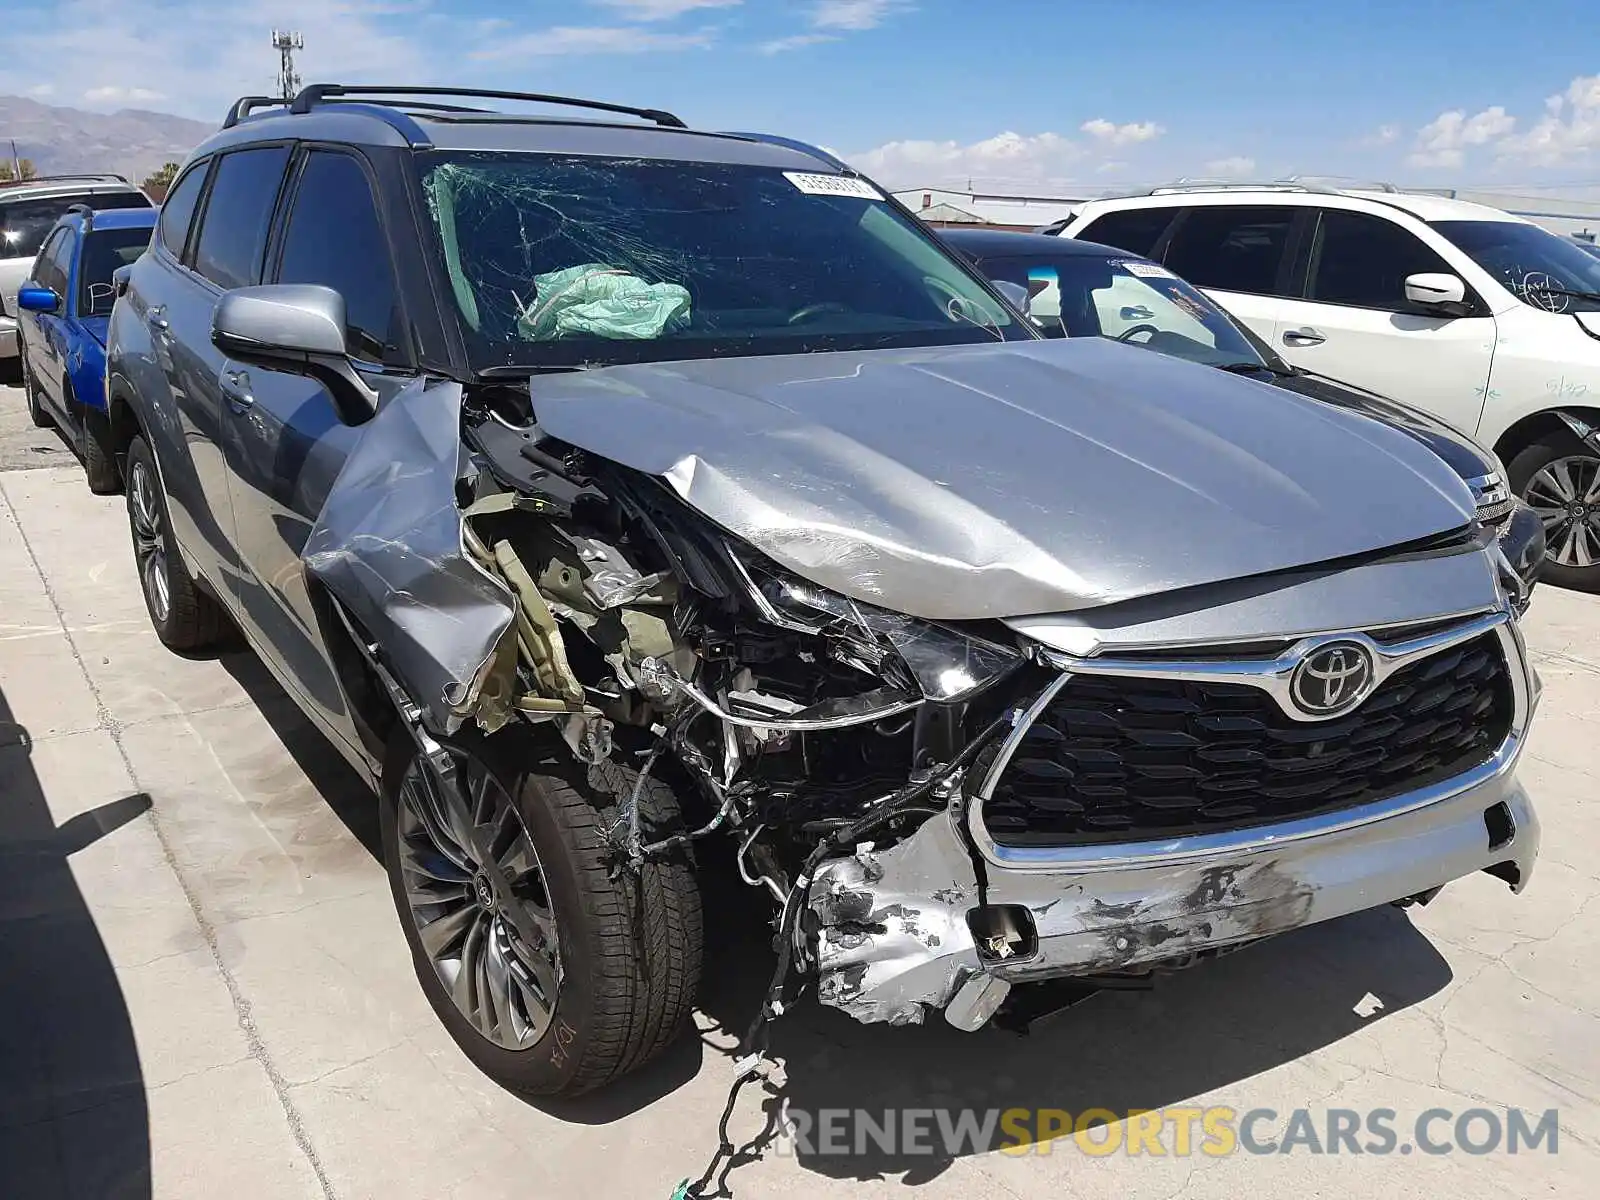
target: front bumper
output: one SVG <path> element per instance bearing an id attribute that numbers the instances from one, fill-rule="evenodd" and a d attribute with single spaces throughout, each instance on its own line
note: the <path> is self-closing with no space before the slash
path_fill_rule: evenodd
<path id="1" fill-rule="evenodd" d="M 1512 664 L 1517 716 L 1509 737 L 1489 761 L 1451 781 L 1358 808 L 1229 835 L 1103 848 L 1092 857 L 1079 848 L 1007 850 L 984 837 L 979 803 L 929 818 L 912 836 L 886 850 L 864 845 L 852 856 L 827 863 L 816 874 L 809 901 L 815 937 L 820 999 L 866 1022 L 917 1023 L 933 1008 L 964 1029 L 981 1026 L 1012 984 L 1140 969 L 1176 961 L 1430 892 L 1455 879 L 1488 870 L 1520 892 L 1531 876 L 1540 840 L 1538 817 L 1513 773 L 1538 696 L 1538 679 L 1527 666 L 1514 624 L 1500 632 Z M 980 906 L 975 863 L 981 862 L 990 914 L 1003 905 L 1025 933 L 1022 953 L 1000 958 L 972 927 Z"/>

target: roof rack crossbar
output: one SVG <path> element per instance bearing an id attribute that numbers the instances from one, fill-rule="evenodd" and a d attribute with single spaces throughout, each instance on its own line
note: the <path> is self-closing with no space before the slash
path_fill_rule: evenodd
<path id="1" fill-rule="evenodd" d="M 634 116 L 666 127 L 686 128 L 685 123 L 674 114 L 662 110 L 632 107 L 605 102 L 547 94 L 484 89 L 408 86 L 313 84 L 302 89 L 289 106 L 294 114 L 307 114 L 318 104 L 330 98 L 359 97 L 381 105 L 387 97 L 448 96 L 511 100 L 559 105 Z"/>
<path id="2" fill-rule="evenodd" d="M 417 100 L 394 105 L 395 108 L 405 111 L 413 111 L 455 114 L 477 114 L 494 115 L 492 110 L 484 108 Z M 336 97 L 329 97 L 322 103 L 333 104 L 350 104 L 371 103 L 366 98 L 343 99 Z"/>
<path id="3" fill-rule="evenodd" d="M 253 95 L 241 97 L 230 107 L 222 125 L 222 129 L 228 129 L 237 125 L 242 119 L 258 109 L 289 104 L 288 98 Z"/>

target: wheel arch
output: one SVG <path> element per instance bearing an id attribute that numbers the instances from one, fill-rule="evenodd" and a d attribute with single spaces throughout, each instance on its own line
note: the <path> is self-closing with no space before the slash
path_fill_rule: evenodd
<path id="1" fill-rule="evenodd" d="M 1521 451 L 1547 437 L 1568 439 L 1580 443 L 1588 439 L 1591 447 L 1600 451 L 1600 408 L 1577 406 L 1564 406 L 1560 408 L 1544 409 L 1521 418 L 1506 429 L 1495 442 L 1493 449 L 1503 464 L 1509 464 Z"/>

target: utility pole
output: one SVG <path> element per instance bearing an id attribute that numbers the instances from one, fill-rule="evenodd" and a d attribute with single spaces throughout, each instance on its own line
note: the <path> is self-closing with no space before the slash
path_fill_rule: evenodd
<path id="1" fill-rule="evenodd" d="M 300 91 L 301 82 L 294 65 L 294 52 L 304 48 L 303 36 L 298 32 L 272 30 L 272 45 L 280 54 L 281 63 L 278 79 L 279 94 L 285 99 L 291 99 Z"/>

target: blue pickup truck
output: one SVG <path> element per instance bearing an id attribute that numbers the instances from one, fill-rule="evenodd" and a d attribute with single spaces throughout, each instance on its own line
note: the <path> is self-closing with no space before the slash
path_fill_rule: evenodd
<path id="1" fill-rule="evenodd" d="M 112 273 L 136 260 L 148 246 L 159 214 L 152 208 L 95 211 L 77 204 L 61 218 L 43 241 L 29 278 L 18 291 L 18 334 L 23 386 L 32 419 L 40 427 L 56 424 L 75 446 L 84 462 L 91 490 L 100 494 L 121 490 L 121 475 L 111 444 L 104 386 L 104 341 L 116 291 Z"/>

